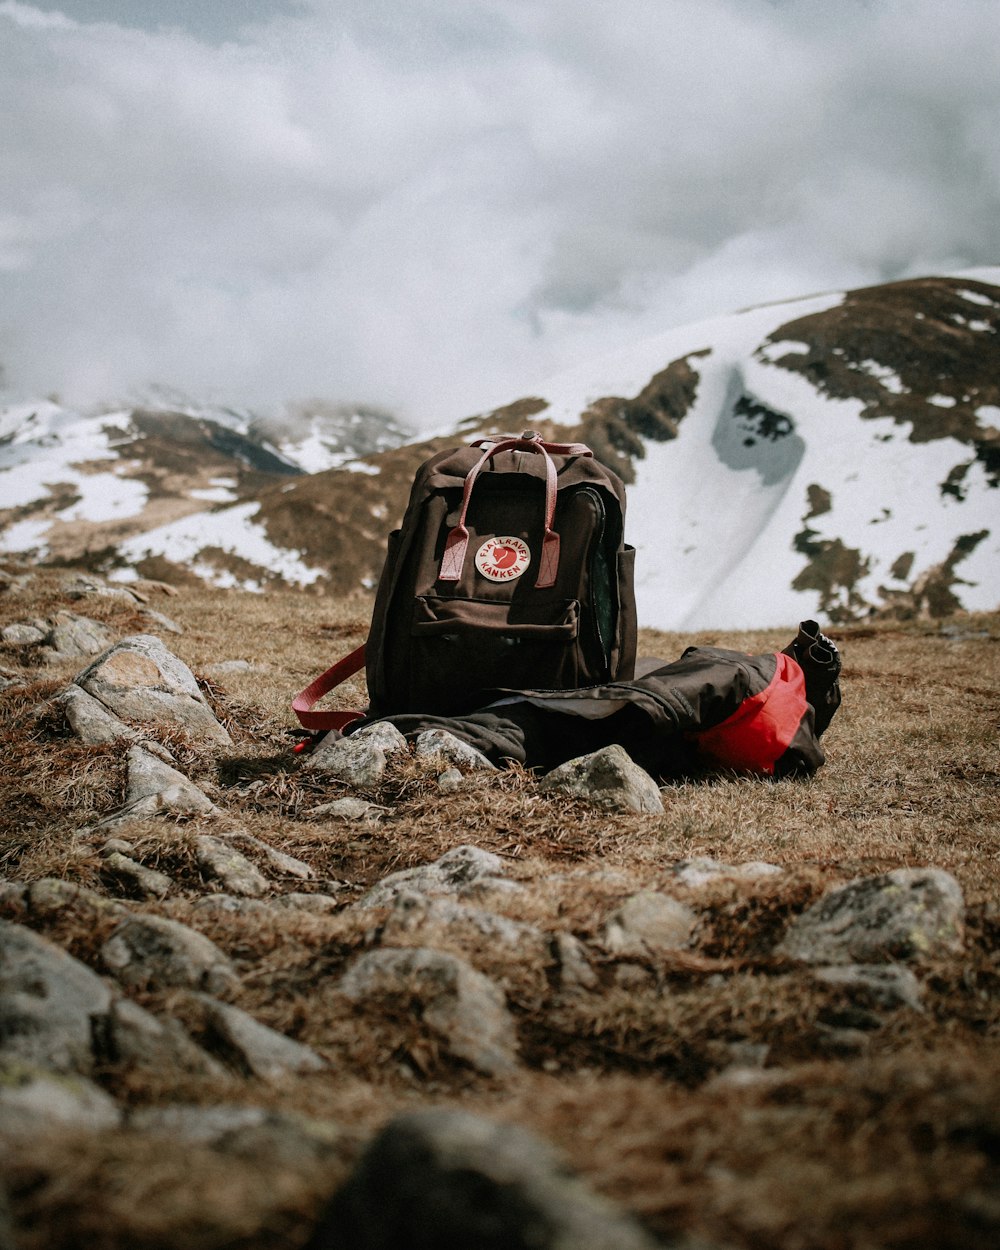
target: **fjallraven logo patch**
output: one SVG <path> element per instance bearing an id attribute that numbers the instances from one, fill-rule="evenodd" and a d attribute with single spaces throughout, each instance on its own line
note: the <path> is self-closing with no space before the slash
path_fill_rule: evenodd
<path id="1" fill-rule="evenodd" d="M 506 536 L 492 538 L 483 543 L 476 552 L 475 561 L 478 571 L 488 579 L 499 582 L 511 581 L 521 576 L 529 566 L 531 559 L 530 549 L 524 541 L 518 538 Z"/>

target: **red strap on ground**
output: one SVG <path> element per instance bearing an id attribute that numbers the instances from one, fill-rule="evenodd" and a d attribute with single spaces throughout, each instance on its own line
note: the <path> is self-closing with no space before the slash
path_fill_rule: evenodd
<path id="1" fill-rule="evenodd" d="M 336 663 L 297 695 L 292 703 L 292 708 L 304 728 L 311 730 L 340 730 L 353 721 L 361 718 L 363 713 L 351 710 L 321 711 L 317 712 L 311 710 L 320 699 L 362 669 L 365 665 L 366 649 L 364 644 Z"/>

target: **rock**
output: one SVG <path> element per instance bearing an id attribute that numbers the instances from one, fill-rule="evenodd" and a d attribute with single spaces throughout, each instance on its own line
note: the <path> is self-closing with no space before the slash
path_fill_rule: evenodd
<path id="1" fill-rule="evenodd" d="M 163 631 L 175 635 L 180 635 L 184 632 L 181 626 L 170 618 L 159 612 L 148 607 L 139 608 L 139 613 L 144 620 Z"/>
<path id="2" fill-rule="evenodd" d="M 170 877 L 158 871 L 148 868 L 116 850 L 108 852 L 106 847 L 101 850 L 104 861 L 101 875 L 121 884 L 132 893 L 145 898 L 165 898 L 173 888 L 173 883 Z"/>
<path id="3" fill-rule="evenodd" d="M 327 1066 L 324 1060 L 309 1047 L 293 1040 L 260 1023 L 247 1013 L 236 1007 L 222 1003 L 202 994 L 199 998 L 203 1005 L 213 1047 L 216 1052 L 248 1074 L 267 1080 L 277 1080 L 289 1075 L 321 1071 Z"/>
<path id="4" fill-rule="evenodd" d="M 673 863 L 671 870 L 678 880 L 686 886 L 697 887 L 719 879 L 730 878 L 751 880 L 780 874 L 782 870 L 779 866 L 762 861 L 751 861 L 736 865 L 724 863 L 709 857 L 695 857 Z"/>
<path id="5" fill-rule="evenodd" d="M 354 906 L 360 908 L 382 907 L 392 903 L 401 891 L 429 895 L 459 895 L 476 887 L 503 887 L 511 884 L 502 880 L 503 862 L 498 856 L 470 845 L 462 845 L 447 852 L 432 863 L 391 873 L 364 895 Z"/>
<path id="6" fill-rule="evenodd" d="M 113 1002 L 105 1020 L 95 1034 L 101 1059 L 106 1064 L 123 1064 L 146 1069 L 156 1073 L 177 1072 L 220 1079 L 226 1076 L 225 1070 L 195 1042 L 178 1022 L 170 1018 L 160 1019 L 128 999 L 119 999 Z"/>
<path id="7" fill-rule="evenodd" d="M 540 948 L 542 941 L 540 932 L 531 926 L 480 908 L 470 907 L 446 897 L 431 897 L 404 889 L 397 895 L 381 932 L 381 942 L 386 945 L 392 945 L 404 935 L 412 937 L 424 930 L 447 930 L 455 926 L 465 927 L 489 939 L 491 943 L 523 949 L 532 944 Z"/>
<path id="8" fill-rule="evenodd" d="M 416 738 L 414 749 L 415 756 L 419 758 L 441 758 L 459 768 L 463 768 L 469 771 L 498 771 L 497 767 L 479 750 L 443 729 L 432 729 L 420 733 Z"/>
<path id="9" fill-rule="evenodd" d="M 898 964 L 876 965 L 861 965 L 855 964 L 818 968 L 815 972 L 816 979 L 826 984 L 845 989 L 854 1004 L 864 1009 L 871 1008 L 893 1010 L 903 1006 L 918 1011 L 923 1010 L 921 999 L 921 986 L 913 971 Z"/>
<path id="10" fill-rule="evenodd" d="M 964 924 L 964 902 L 960 886 L 950 874 L 934 868 L 897 869 L 883 875 L 860 879 L 826 894 L 792 922 L 775 952 L 808 963 L 838 964 L 875 963 L 953 955 L 962 951 Z"/>
<path id="11" fill-rule="evenodd" d="M 134 844 L 127 840 L 115 837 L 108 837 L 102 844 L 100 850 L 101 857 L 108 857 L 115 853 L 119 853 L 126 856 L 131 855 L 134 851 Z"/>
<path id="12" fill-rule="evenodd" d="M 462 773 L 456 768 L 449 768 L 440 774 L 437 780 L 438 789 L 444 794 L 449 794 L 457 791 L 462 788 L 464 777 Z"/>
<path id="13" fill-rule="evenodd" d="M 572 934 L 562 932 L 555 935 L 553 942 L 553 951 L 558 963 L 559 986 L 562 991 L 568 993 L 593 990 L 599 985 L 599 979 L 587 959 L 584 945 Z"/>
<path id="14" fill-rule="evenodd" d="M 406 738 L 394 725 L 387 721 L 375 721 L 357 730 L 349 736 L 352 741 L 363 741 L 375 746 L 382 750 L 386 756 L 397 754 L 408 755 L 409 749 Z"/>
<path id="15" fill-rule="evenodd" d="M 133 606 L 138 603 L 145 602 L 145 597 L 134 588 L 123 585 L 110 585 L 103 579 L 87 574 L 77 574 L 62 580 L 61 589 L 71 599 L 80 599 L 93 595 L 115 599 Z"/>
<path id="16" fill-rule="evenodd" d="M 197 863 L 206 876 L 220 882 L 228 893 L 246 897 L 258 897 L 268 890 L 268 882 L 252 862 L 232 846 L 221 839 L 205 835 L 196 837 L 195 847 Z"/>
<path id="17" fill-rule="evenodd" d="M 41 644 L 47 638 L 47 630 L 44 625 L 27 622 L 14 622 L 0 630 L 0 641 L 10 646 L 27 647 Z"/>
<path id="18" fill-rule="evenodd" d="M 307 758 L 303 766 L 307 771 L 320 772 L 330 779 L 355 788 L 369 788 L 378 784 L 385 772 L 387 760 L 385 751 L 373 741 L 328 735 Z"/>
<path id="19" fill-rule="evenodd" d="M 59 694 L 53 702 L 62 707 L 68 723 L 75 736 L 87 744 L 99 744 L 124 740 L 135 740 L 140 736 L 137 731 L 126 725 L 100 702 L 77 685 L 73 684 Z"/>
<path id="20" fill-rule="evenodd" d="M 516 1030 L 499 987 L 455 955 L 420 947 L 405 949 L 382 949 L 364 953 L 351 965 L 338 984 L 340 992 L 354 1003 L 373 999 L 394 1000 L 405 1004 L 417 998 L 422 1008 L 422 1020 L 439 1038 L 447 1051 L 486 1075 L 502 1075 L 516 1068 Z"/>
<path id="21" fill-rule="evenodd" d="M 113 634 L 106 626 L 89 618 L 66 612 L 59 612 L 52 619 L 47 642 L 54 652 L 53 659 L 74 658 L 98 654 L 112 643 Z"/>
<path id="22" fill-rule="evenodd" d="M 259 852 L 278 873 L 305 881 L 314 879 L 315 874 L 310 866 L 303 861 L 278 850 L 264 841 L 244 831 L 219 834 L 220 840 L 226 843 L 233 843 Z"/>
<path id="23" fill-rule="evenodd" d="M 635 764 L 621 746 L 614 744 L 591 754 L 571 760 L 551 771 L 539 783 L 540 791 L 547 793 L 562 793 L 614 811 L 645 813 L 662 813 L 664 809 L 658 787 L 648 773 Z"/>
<path id="24" fill-rule="evenodd" d="M 344 1245 L 356 1250 L 396 1250 L 400 1247 L 433 1247 L 444 1250 L 653 1250 L 654 1244 L 631 1217 L 588 1189 L 545 1142 L 519 1127 L 495 1123 L 465 1111 L 437 1108 L 406 1113 L 393 1119 L 366 1148 L 350 1176 L 320 1218 L 308 1250 L 329 1250 Z"/>
<path id="25" fill-rule="evenodd" d="M 252 671 L 254 666 L 249 661 L 240 659 L 234 659 L 219 662 L 206 666 L 204 671 L 213 676 L 221 676 L 232 673 L 243 673 Z"/>
<path id="26" fill-rule="evenodd" d="M 642 891 L 627 899 L 608 921 L 605 931 L 604 942 L 607 949 L 614 954 L 640 954 L 647 950 L 652 952 L 682 949 L 689 945 L 697 917 L 689 907 L 665 894 L 653 891 Z"/>
<path id="27" fill-rule="evenodd" d="M 127 752 L 128 779 L 124 807 L 98 821 L 98 828 L 115 827 L 135 820 L 173 813 L 210 814 L 217 810 L 214 804 L 200 789 L 180 772 L 151 753 L 144 746 L 134 745 Z"/>
<path id="28" fill-rule="evenodd" d="M 238 984 L 235 971 L 229 958 L 206 937 L 178 922 L 155 916 L 133 916 L 119 925 L 102 947 L 101 954 L 106 968 L 127 988 L 179 986 L 217 993 Z"/>
<path id="29" fill-rule="evenodd" d="M 91 1041 L 95 1019 L 107 1014 L 112 998 L 110 989 L 99 976 L 59 947 L 21 925 L 0 921 L 0 1052 L 6 1057 L 16 1057 L 53 1071 L 89 1073 L 94 1065 Z"/>
<path id="30" fill-rule="evenodd" d="M 325 816 L 354 821 L 363 819 L 368 820 L 380 819 L 389 809 L 353 796 L 347 796 L 315 807 L 308 813 L 310 817 Z"/>
<path id="31" fill-rule="evenodd" d="M 231 739 L 210 709 L 189 668 L 168 650 L 160 639 L 151 635 L 136 635 L 125 639 L 101 655 L 74 679 L 76 683 L 117 715 L 140 725 L 180 729 L 194 739 L 231 745 Z"/>
<path id="32" fill-rule="evenodd" d="M 94 920 L 109 917 L 123 917 L 129 915 L 129 908 L 119 901 L 108 898 L 82 886 L 56 878 L 43 878 L 28 885 L 26 899 L 30 914 L 40 919 L 54 916 L 69 907 L 83 918 Z"/>
<path id="33" fill-rule="evenodd" d="M 41 1133 L 71 1130 L 98 1131 L 117 1128 L 121 1121 L 121 1114 L 112 1098 L 91 1081 L 76 1075 L 58 1075 L 24 1064 L 11 1063 L 0 1060 L 0 1136 L 7 1137 L 35 1136 Z"/>

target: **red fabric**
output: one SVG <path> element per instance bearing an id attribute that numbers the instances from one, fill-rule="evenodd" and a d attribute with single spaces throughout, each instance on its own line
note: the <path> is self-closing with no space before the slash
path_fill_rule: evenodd
<path id="1" fill-rule="evenodd" d="M 765 689 L 755 696 L 748 697 L 730 717 L 714 727 L 691 735 L 699 750 L 719 766 L 773 776 L 776 762 L 789 747 L 808 709 L 803 672 L 798 663 L 788 655 L 778 654 L 775 676 Z"/>
<path id="2" fill-rule="evenodd" d="M 341 730 L 348 724 L 362 717 L 363 713 L 356 711 L 336 711 L 316 712 L 311 710 L 318 700 L 359 671 L 365 664 L 366 648 L 362 645 L 323 673 L 312 683 L 295 697 L 291 706 L 303 728 L 311 730 Z"/>

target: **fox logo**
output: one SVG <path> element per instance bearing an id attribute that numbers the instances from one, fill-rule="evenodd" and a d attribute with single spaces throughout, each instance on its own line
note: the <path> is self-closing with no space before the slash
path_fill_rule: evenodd
<path id="1" fill-rule="evenodd" d="M 520 577 L 529 566 L 531 559 L 530 549 L 523 540 L 510 536 L 498 536 L 483 543 L 476 552 L 475 561 L 479 573 L 491 580 L 499 582 L 511 581 Z"/>

